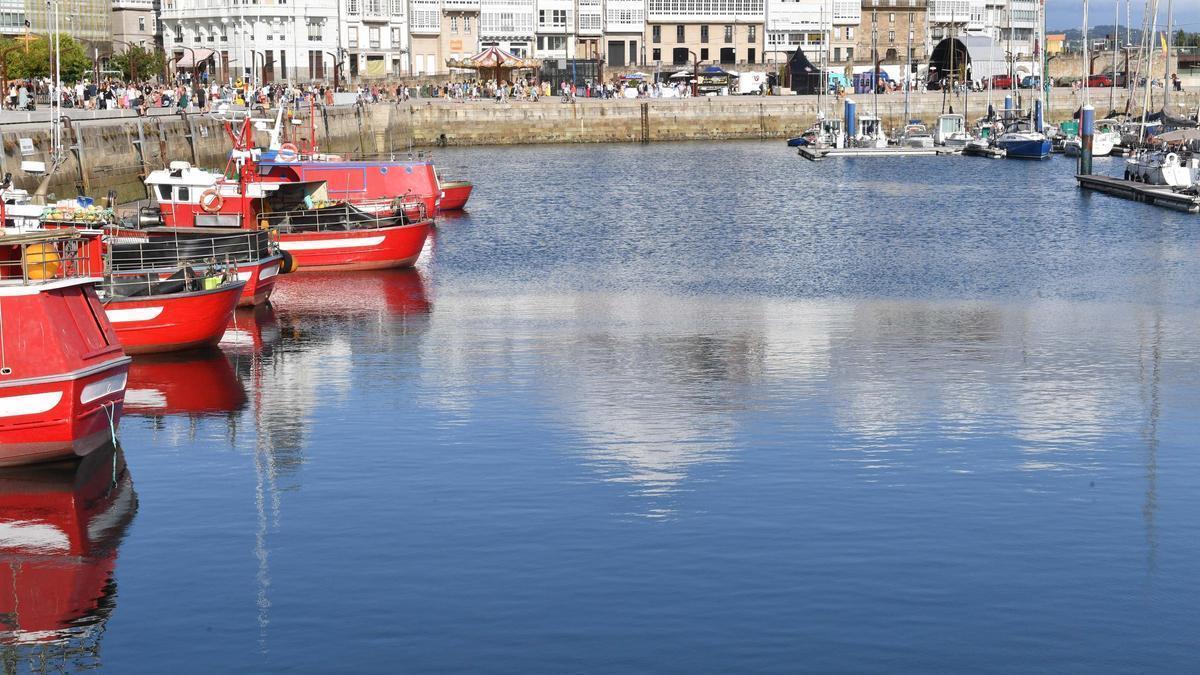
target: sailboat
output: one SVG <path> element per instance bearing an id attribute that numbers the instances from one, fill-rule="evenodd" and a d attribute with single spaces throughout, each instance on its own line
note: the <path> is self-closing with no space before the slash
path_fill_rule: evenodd
<path id="1" fill-rule="evenodd" d="M 1042 118 L 1045 102 L 1045 88 L 1044 83 L 1039 82 L 1037 99 L 1032 121 L 1023 119 L 1011 120 L 1005 132 L 996 139 L 996 146 L 1005 151 L 1006 158 L 1023 159 L 1045 159 L 1050 156 L 1052 143 L 1043 130 Z M 1039 3 L 1038 14 L 1038 50 L 1039 59 L 1045 48 L 1044 42 L 1045 36 L 1042 15 L 1043 8 Z M 1010 21 L 1010 35 L 1012 30 Z"/>

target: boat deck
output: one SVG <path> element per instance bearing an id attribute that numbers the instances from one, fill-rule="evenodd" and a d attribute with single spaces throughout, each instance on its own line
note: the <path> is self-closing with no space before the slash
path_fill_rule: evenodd
<path id="1" fill-rule="evenodd" d="M 1080 188 L 1102 192 L 1114 196 L 1191 213 L 1200 213 L 1200 196 L 1185 194 L 1166 186 L 1153 186 L 1108 176 L 1094 175 L 1076 175 Z"/>
<path id="2" fill-rule="evenodd" d="M 807 146 L 798 147 L 798 154 L 811 161 L 834 157 L 847 157 L 932 156 L 955 155 L 962 153 L 962 148 L 935 147 L 931 148 L 898 147 L 876 148 L 822 148 Z"/>

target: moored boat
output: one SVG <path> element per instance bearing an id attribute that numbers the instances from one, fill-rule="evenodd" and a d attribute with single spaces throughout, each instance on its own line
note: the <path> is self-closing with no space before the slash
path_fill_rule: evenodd
<path id="1" fill-rule="evenodd" d="M 0 239 L 0 465 L 25 464 L 85 455 L 113 438 L 120 420 L 130 359 L 124 354 L 116 333 L 107 319 L 93 286 L 101 280 L 93 273 L 93 258 L 88 252 L 91 242 L 74 230 L 5 233 Z"/>
<path id="2" fill-rule="evenodd" d="M 126 352 L 130 354 L 141 354 L 180 351 L 216 345 L 220 340 L 237 305 L 246 282 L 211 274 L 194 275 L 187 267 L 165 280 L 155 275 L 114 275 L 107 278 L 104 287 L 105 294 L 104 310 Z"/>
<path id="3" fill-rule="evenodd" d="M 253 131 L 247 118 L 231 159 L 230 171 L 236 171 L 237 180 L 226 179 L 224 175 L 191 167 L 185 162 L 172 162 L 169 169 L 152 172 L 145 180 L 158 201 L 163 224 L 169 227 L 211 227 L 271 230 L 281 249 L 294 257 L 298 270 L 327 269 L 377 269 L 412 265 L 420 255 L 433 222 L 426 218 L 424 202 L 415 203 L 419 219 L 414 219 L 402 196 L 396 209 L 368 210 L 344 201 L 330 200 L 326 183 L 263 180 L 256 170 L 256 150 L 250 149 Z"/>
<path id="4" fill-rule="evenodd" d="M 473 184 L 466 180 L 440 180 L 442 195 L 439 205 L 440 211 L 452 211 L 463 210 L 473 190 Z"/>

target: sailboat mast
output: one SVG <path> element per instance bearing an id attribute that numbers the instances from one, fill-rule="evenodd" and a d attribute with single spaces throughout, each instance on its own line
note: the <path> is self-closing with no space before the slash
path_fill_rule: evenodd
<path id="1" fill-rule="evenodd" d="M 1166 39 L 1165 43 L 1164 62 L 1164 77 L 1163 84 L 1164 88 L 1163 105 L 1163 110 L 1165 113 L 1169 105 L 1171 87 L 1170 86 L 1171 64 L 1172 33 L 1173 21 L 1173 0 L 1168 0 L 1167 9 Z"/>
<path id="2" fill-rule="evenodd" d="M 1082 58 L 1085 74 L 1083 85 L 1083 103 L 1085 106 L 1090 105 L 1089 88 L 1089 81 L 1091 73 L 1091 68 L 1089 58 L 1089 18 L 1088 14 L 1089 4 L 1088 0 L 1083 0 L 1083 35 Z"/>
<path id="3" fill-rule="evenodd" d="M 879 85 L 880 65 L 878 57 L 877 46 L 878 27 L 877 20 L 877 10 L 872 9 L 872 55 L 874 72 L 871 79 L 873 87 L 873 114 L 876 118 L 876 124 L 879 124 L 878 97 Z"/>
<path id="4" fill-rule="evenodd" d="M 1120 18 L 1120 9 L 1119 0 L 1114 1 L 1114 18 L 1113 43 L 1112 68 L 1110 87 L 1110 103 L 1109 107 L 1110 111 L 1115 110 L 1115 99 L 1117 64 L 1118 43 L 1120 31 L 1120 26 L 1119 22 Z"/>
<path id="5" fill-rule="evenodd" d="M 1151 84 L 1152 74 L 1150 68 L 1153 59 L 1154 45 L 1153 37 L 1157 29 L 1157 20 L 1158 0 L 1152 0 L 1152 16 L 1150 22 L 1150 30 L 1144 40 L 1147 45 L 1145 56 L 1147 67 L 1147 74 L 1144 92 L 1143 110 L 1139 132 L 1139 142 L 1144 141 L 1149 107 L 1151 103 Z"/>
<path id="6" fill-rule="evenodd" d="M 909 117 L 909 91 L 911 87 L 912 73 L 912 49 L 913 27 L 912 18 L 913 14 L 909 11 L 908 15 L 909 19 L 906 62 L 904 77 L 905 87 L 904 117 L 903 124 L 907 124 Z"/>

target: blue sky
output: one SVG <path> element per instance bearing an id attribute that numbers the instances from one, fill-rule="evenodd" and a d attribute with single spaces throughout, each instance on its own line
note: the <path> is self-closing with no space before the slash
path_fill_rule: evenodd
<path id="1" fill-rule="evenodd" d="M 1048 29 L 1059 30 L 1074 27 L 1080 27 L 1082 19 L 1082 0 L 1046 0 Z M 1174 0 L 1174 21 L 1176 26 L 1192 32 L 1200 31 L 1200 0 Z M 1091 0 L 1089 7 L 1089 22 L 1092 26 L 1113 24 L 1114 4 L 1113 0 Z M 1144 5 L 1144 0 L 1131 0 L 1130 7 L 1134 26 L 1140 26 L 1141 10 Z M 1159 18 L 1160 26 L 1165 23 L 1167 0 L 1160 0 Z M 1121 24 L 1125 23 L 1125 0 L 1118 0 L 1121 8 Z"/>

